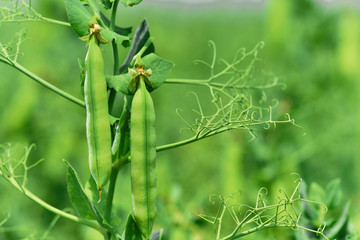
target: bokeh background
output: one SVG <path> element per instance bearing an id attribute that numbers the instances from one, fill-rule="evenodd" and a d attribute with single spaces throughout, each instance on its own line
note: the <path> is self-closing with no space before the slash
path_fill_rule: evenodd
<path id="1" fill-rule="evenodd" d="M 339 206 L 330 213 L 335 220 L 347 201 L 351 201 L 349 214 L 353 231 L 360 234 L 360 138 L 359 133 L 360 103 L 360 14 L 359 5 L 350 1 L 342 4 L 332 1 L 299 0 L 295 1 L 279 0 L 255 1 L 199 1 L 195 4 L 190 1 L 157 1 L 145 0 L 141 5 L 131 8 L 119 7 L 117 23 L 121 26 L 138 26 L 144 18 L 148 20 L 157 55 L 174 62 L 176 66 L 170 77 L 177 78 L 207 78 L 209 71 L 192 63 L 196 59 L 211 60 L 212 52 L 208 44 L 209 39 L 215 42 L 219 57 L 231 60 L 237 49 L 244 47 L 250 49 L 263 40 L 266 46 L 258 53 L 262 61 L 256 66 L 259 71 L 271 72 L 287 85 L 286 89 L 275 88 L 272 93 L 280 102 L 280 113 L 288 112 L 305 131 L 290 125 L 283 125 L 271 130 L 261 132 L 254 141 L 246 131 L 231 131 L 186 146 L 158 153 L 159 216 L 155 228 L 163 227 L 168 239 L 214 239 L 212 226 L 195 218 L 193 213 L 216 213 L 216 208 L 209 203 L 209 195 L 214 194 L 228 195 L 241 190 L 241 201 L 254 204 L 259 188 L 264 187 L 269 188 L 269 194 L 275 196 L 280 187 L 290 191 L 295 186 L 293 173 L 299 174 L 309 187 L 312 183 L 325 189 L 328 183 L 336 179 L 340 182 Z M 71 207 L 66 188 L 66 168 L 65 159 L 75 167 L 84 183 L 89 176 L 85 130 L 85 110 L 51 92 L 5 64 L 0 64 L 0 143 L 36 144 L 30 155 L 30 161 L 45 160 L 30 172 L 28 187 L 43 199 L 61 209 Z M 23 43 L 19 61 L 27 68 L 53 84 L 76 96 L 81 98 L 78 58 L 84 59 L 86 52 L 85 45 L 70 28 L 45 22 L 17 23 L 3 23 L 0 27 L 0 42 L 5 43 L 12 39 L 16 32 L 26 28 L 27 40 Z M 11 217 L 0 229 L 0 239 L 40 239 L 55 216 L 14 190 L 6 181 L 0 179 L 0 219 L 10 213 Z M 165 84 L 153 93 L 157 117 L 158 146 L 186 138 L 179 130 L 185 126 L 175 113 L 176 108 L 188 109 L 194 107 L 194 101 L 186 92 L 203 90 L 187 86 Z M 61 218 L 49 232 L 49 239 L 100 239 L 99 235 L 91 230 Z M 115 202 L 118 216 L 125 218 L 131 208 L 129 177 L 129 167 L 120 172 Z M 63 0 L 41 1 L 32 1 L 33 7 L 46 17 L 67 21 Z M 294 232 L 288 229 L 269 229 L 243 239 L 295 239 Z M 112 61 L 110 48 L 104 45 L 104 53 L 110 74 Z M 122 59 L 128 51 L 121 48 Z"/>

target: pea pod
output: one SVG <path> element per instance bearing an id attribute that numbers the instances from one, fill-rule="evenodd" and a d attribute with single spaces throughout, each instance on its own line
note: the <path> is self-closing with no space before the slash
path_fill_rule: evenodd
<path id="1" fill-rule="evenodd" d="M 93 30 L 89 30 L 95 34 L 89 34 L 88 46 L 88 50 L 85 61 L 85 76 L 84 89 L 86 109 L 87 113 L 86 120 L 86 127 L 89 155 L 89 160 L 90 170 L 97 184 L 101 200 L 101 191 L 103 187 L 108 181 L 110 176 L 112 163 L 111 158 L 111 136 L 108 112 L 108 105 L 106 84 L 103 59 L 97 36 L 101 30 L 97 29 Z M 100 28 L 96 23 L 96 27 Z"/>
<path id="2" fill-rule="evenodd" d="M 131 112 L 131 131 L 130 135 L 131 143 L 131 184 L 133 205 L 133 209 L 135 220 L 140 230 L 145 237 L 149 240 L 157 211 L 156 200 L 157 196 L 156 181 L 156 150 L 155 113 L 152 99 L 146 88 L 145 79 L 147 77 L 140 73 L 137 77 L 138 79 L 138 87 L 133 98 Z"/>

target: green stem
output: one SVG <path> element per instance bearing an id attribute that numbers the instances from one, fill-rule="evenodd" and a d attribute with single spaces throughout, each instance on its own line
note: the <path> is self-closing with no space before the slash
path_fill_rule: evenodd
<path id="1" fill-rule="evenodd" d="M 116 45 L 115 40 L 112 40 L 113 57 L 114 61 L 113 74 L 116 75 L 117 75 L 119 67 L 119 57 L 117 43 Z M 111 114 L 113 110 L 114 101 L 115 103 L 116 92 L 115 90 L 111 88 L 110 91 L 108 102 L 109 102 L 109 108 Z"/>
<path id="2" fill-rule="evenodd" d="M 112 42 L 113 55 L 114 61 L 114 63 L 113 74 L 116 75 L 119 68 L 120 62 L 119 64 L 119 59 L 118 48 L 116 43 L 114 39 Z M 114 4 L 113 2 L 112 10 L 110 26 L 110 30 L 113 31 L 114 31 L 116 19 L 116 14 L 119 1 L 120 0 L 115 0 Z"/>
<path id="3" fill-rule="evenodd" d="M 71 26 L 70 23 L 66 22 L 53 19 L 44 17 L 41 17 L 41 20 L 51 23 L 57 24 L 70 27 Z"/>
<path id="4" fill-rule="evenodd" d="M 78 105 L 82 107 L 85 107 L 85 102 L 64 91 L 58 88 L 41 78 L 30 71 L 21 65 L 16 62 L 12 62 L 12 61 L 8 63 L 8 64 L 18 70 L 24 74 L 37 82 L 50 90 L 63 97 Z"/>
<path id="5" fill-rule="evenodd" d="M 26 196 L 41 206 L 50 211 L 58 215 L 68 219 L 75 222 L 88 226 L 100 232 L 103 232 L 103 228 L 96 222 L 81 218 L 65 212 L 52 206 L 41 199 L 35 195 L 25 187 L 20 187 L 17 181 L 13 178 L 9 178 L 5 177 L 9 182 Z"/>
<path id="6" fill-rule="evenodd" d="M 119 54 L 117 45 L 115 41 L 116 40 L 112 40 L 113 59 L 114 62 L 113 67 L 113 74 L 116 75 L 118 74 L 119 64 L 120 66 L 119 59 Z M 112 10 L 110 26 L 110 30 L 113 31 L 115 27 L 116 18 L 116 14 L 119 1 L 120 0 L 115 0 L 114 4 L 113 2 Z M 116 95 L 116 91 L 114 89 L 110 89 L 109 98 L 108 103 L 109 101 L 109 108 L 111 114 L 113 110 L 113 107 Z"/>
<path id="7" fill-rule="evenodd" d="M 121 166 L 119 166 L 115 164 L 116 165 L 113 165 L 110 177 L 110 181 L 108 190 L 108 194 L 106 202 L 105 212 L 105 216 L 104 216 L 107 221 L 110 222 L 111 214 L 116 183 L 117 178 L 119 170 L 121 169 Z M 113 74 L 116 75 L 119 68 L 119 57 L 118 48 L 116 43 L 115 40 L 112 40 L 113 60 L 114 61 L 113 68 Z M 110 25 L 110 30 L 113 31 L 115 27 L 116 15 L 119 0 L 115 0 L 115 1 L 112 6 L 112 11 Z M 116 92 L 114 89 L 110 89 L 109 100 L 108 98 L 109 105 L 109 109 L 110 113 L 112 113 L 114 102 L 115 102 Z M 109 238 L 110 234 L 108 232 L 105 238 Z"/>
<path id="8" fill-rule="evenodd" d="M 26 196 L 40 205 L 46 209 L 56 214 L 73 221 L 90 227 L 99 231 L 101 232 L 104 230 L 94 221 L 92 221 L 85 219 L 80 218 L 71 214 L 65 212 L 50 205 L 44 201 L 39 198 L 28 190 L 27 189 L 23 189 Z"/>
<path id="9" fill-rule="evenodd" d="M 201 85 L 205 86 L 208 85 L 208 80 L 198 79 L 167 79 L 166 78 L 165 83 L 184 84 Z"/>
<path id="10" fill-rule="evenodd" d="M 119 168 L 117 167 L 113 167 L 112 170 L 110 177 L 110 181 L 109 185 L 107 198 L 106 203 L 105 214 L 104 216 L 107 221 L 110 222 L 112 208 L 113 202 L 114 193 L 116 184 L 117 176 L 118 176 Z"/>
<path id="11" fill-rule="evenodd" d="M 108 100 L 109 106 L 109 111 L 112 116 L 113 113 L 113 108 L 115 100 L 116 93 L 117 92 L 113 89 L 108 90 L 110 91 Z"/>
<path id="12" fill-rule="evenodd" d="M 196 141 L 200 139 L 197 139 L 199 138 L 194 137 L 181 141 L 173 143 L 160 146 L 156 148 L 156 151 L 159 152 L 161 151 L 170 149 L 182 146 Z"/>
<path id="13" fill-rule="evenodd" d="M 275 83 L 270 83 L 266 85 L 260 86 L 255 86 L 237 85 L 227 84 L 215 82 L 210 81 L 213 79 L 205 79 L 207 80 L 199 79 L 167 79 L 166 78 L 165 83 L 178 84 L 189 84 L 194 85 L 207 86 L 223 88 L 229 88 L 244 89 L 248 89 L 261 90 L 271 88 L 277 86 L 278 84 L 274 82 Z"/>
<path id="14" fill-rule="evenodd" d="M 119 61 L 119 57 L 118 48 L 116 43 L 115 40 L 112 40 L 113 55 L 114 61 L 113 74 L 116 75 L 118 74 L 119 65 L 120 65 Z"/>
<path id="15" fill-rule="evenodd" d="M 182 146 L 208 137 L 224 132 L 229 130 L 231 129 L 225 128 L 223 129 L 208 133 L 209 134 L 199 136 L 197 135 L 188 139 L 173 143 L 160 146 L 156 148 L 157 153 L 158 152 Z"/>
<path id="16" fill-rule="evenodd" d="M 283 225 L 285 226 L 277 225 L 268 225 L 266 226 L 259 226 L 248 230 L 238 234 L 232 236 L 221 238 L 224 240 L 231 240 L 240 238 L 245 236 L 256 232 L 261 230 L 261 231 L 266 229 L 283 227 L 290 228 L 294 226 L 289 226 Z M 299 226 L 295 226 L 303 230 L 311 232 L 315 234 L 319 234 L 327 240 L 329 239 L 321 232 L 304 227 Z"/>
<path id="17" fill-rule="evenodd" d="M 113 31 L 115 26 L 116 18 L 116 14 L 119 1 L 120 0 L 115 0 L 114 4 L 113 2 L 112 10 L 111 19 L 110 26 L 110 30 Z"/>
<path id="18" fill-rule="evenodd" d="M 269 226 L 265 226 L 257 227 L 253 228 L 241 233 L 235 235 L 230 237 L 226 237 L 222 239 L 224 240 L 228 240 L 237 239 L 245 236 L 251 234 L 260 230 L 264 230 L 267 229 L 281 227 L 277 225 L 267 225 Z"/>
<path id="19" fill-rule="evenodd" d="M 134 56 L 130 64 L 131 65 L 133 65 L 134 64 L 136 60 L 141 59 L 141 57 L 142 55 L 151 44 L 152 43 L 152 39 L 150 36 L 146 42 L 139 52 Z"/>

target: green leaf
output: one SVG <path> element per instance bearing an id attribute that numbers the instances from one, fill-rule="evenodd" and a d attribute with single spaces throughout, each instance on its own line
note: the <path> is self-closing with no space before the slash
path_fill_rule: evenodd
<path id="1" fill-rule="evenodd" d="M 159 57 L 152 53 L 145 56 L 142 60 L 145 65 L 145 69 L 152 69 L 152 74 L 149 81 L 153 84 L 153 89 L 148 90 L 152 91 L 159 87 L 167 78 L 171 72 L 174 66 L 174 64 Z M 109 87 L 119 92 L 119 91 L 125 94 L 131 95 L 132 94 L 128 88 L 131 79 L 130 74 L 126 73 L 119 75 L 111 76 L 107 76 L 107 82 Z"/>
<path id="2" fill-rule="evenodd" d="M 314 206 L 316 205 L 312 204 L 307 203 L 309 202 L 304 201 L 302 204 L 304 208 L 304 210 L 303 210 L 306 217 L 307 218 L 302 218 L 302 221 L 306 221 L 306 220 L 310 222 L 314 219 L 316 220 L 320 219 L 319 209 Z M 305 181 L 301 184 L 300 193 L 301 191 L 301 196 L 303 199 L 307 199 L 314 200 L 309 197 L 308 198 L 307 189 L 307 185 Z"/>
<path id="3" fill-rule="evenodd" d="M 313 201 L 320 202 L 324 202 L 325 200 L 326 194 L 324 190 L 320 185 L 316 183 L 312 183 L 310 186 L 309 193 L 309 199 Z M 317 210 L 317 218 L 313 218 L 312 220 L 322 222 L 325 216 L 326 212 L 324 211 L 323 210 L 321 205 L 313 205 L 312 208 Z"/>
<path id="4" fill-rule="evenodd" d="M 104 39 L 110 42 L 114 39 L 117 44 L 121 44 L 126 41 L 129 41 L 129 38 L 126 36 L 120 35 L 114 32 L 104 28 L 101 30 L 101 34 Z"/>
<path id="5" fill-rule="evenodd" d="M 101 2 L 105 9 L 110 9 L 112 5 L 113 0 L 101 0 Z"/>
<path id="6" fill-rule="evenodd" d="M 326 199 L 325 203 L 328 207 L 330 209 L 336 207 L 341 201 L 342 197 L 341 184 L 341 180 L 339 179 L 335 179 L 328 183 L 328 184 L 326 188 Z"/>
<path id="7" fill-rule="evenodd" d="M 295 239 L 298 240 L 310 240 L 309 236 L 308 238 L 308 234 L 307 232 L 302 230 L 299 230 L 295 232 Z"/>
<path id="8" fill-rule="evenodd" d="M 157 230 L 151 233 L 150 240 L 161 240 L 162 238 L 163 233 L 163 229 L 158 229 L 160 230 Z"/>
<path id="9" fill-rule="evenodd" d="M 132 213 L 131 212 L 128 216 L 125 227 L 122 237 L 122 240 L 137 240 L 142 239 L 142 237 L 141 233 L 136 224 L 133 217 Z"/>
<path id="10" fill-rule="evenodd" d="M 89 219 L 95 219 L 95 215 L 94 215 L 91 203 L 89 199 L 84 192 L 76 172 L 71 165 L 67 162 L 66 163 L 68 164 L 67 175 L 67 188 L 70 199 L 73 205 L 78 212 L 80 216 Z"/>
<path id="11" fill-rule="evenodd" d="M 147 55 L 142 59 L 146 69 L 151 69 L 152 71 L 152 75 L 150 76 L 150 80 L 155 90 L 157 88 L 167 79 L 171 72 L 174 66 L 174 64 L 168 61 L 163 59 L 152 53 L 148 55 Z"/>
<path id="12" fill-rule="evenodd" d="M 129 6 L 133 6 L 138 4 L 143 1 L 141 0 L 120 0 L 121 4 L 122 2 L 125 7 Z"/>
<path id="13" fill-rule="evenodd" d="M 113 125 L 120 119 L 109 114 L 109 120 L 111 125 Z"/>
<path id="14" fill-rule="evenodd" d="M 88 181 L 86 182 L 85 187 L 85 191 L 87 195 L 98 211 L 99 214 L 104 215 L 106 202 L 107 197 L 107 193 L 105 189 L 103 189 L 101 196 L 101 200 L 99 203 L 99 194 L 96 183 L 91 174 L 90 177 Z"/>
<path id="15" fill-rule="evenodd" d="M 107 83 L 109 87 L 114 89 L 115 91 L 119 92 L 119 91 L 125 94 L 130 94 L 128 88 L 129 82 L 130 84 L 131 79 L 130 75 L 127 73 L 124 74 L 112 76 L 107 76 L 106 79 Z"/>
<path id="16" fill-rule="evenodd" d="M 134 34 L 131 47 L 127 56 L 119 70 L 119 73 L 123 73 L 126 72 L 133 58 L 142 48 L 148 40 L 150 36 L 149 28 L 147 20 L 144 20 L 137 28 Z M 151 53 L 154 53 L 155 49 L 155 48 L 152 42 L 149 47 L 146 50 L 143 55 L 144 56 Z"/>
<path id="17" fill-rule="evenodd" d="M 89 27 L 88 25 L 91 20 L 92 16 L 91 15 L 86 9 L 80 1 L 81 0 L 64 0 L 65 2 L 65 8 L 67 13 L 68 21 L 69 21 L 72 28 L 80 37 L 85 36 L 89 34 Z"/>
<path id="18" fill-rule="evenodd" d="M 320 185 L 316 183 L 312 183 L 310 186 L 309 193 L 309 199 L 314 200 L 312 201 L 322 202 L 324 201 L 326 194 L 324 190 Z"/>
<path id="19" fill-rule="evenodd" d="M 131 32 L 132 31 L 132 27 L 120 27 L 116 25 L 114 27 L 114 31 L 119 34 L 124 36 L 128 36 Z M 110 21 L 101 11 L 100 13 L 100 17 L 104 23 L 107 27 L 110 27 Z"/>
<path id="20" fill-rule="evenodd" d="M 101 201 L 99 203 L 99 195 L 96 183 L 92 176 L 91 174 L 90 177 L 85 186 L 85 191 L 90 200 L 90 205 L 91 203 L 92 210 L 99 224 L 110 231 L 114 231 L 113 227 L 107 222 L 104 216 L 104 214 L 106 207 L 107 191 L 106 193 L 105 188 L 102 193 Z"/>
<path id="21" fill-rule="evenodd" d="M 336 222 L 336 223 L 326 229 L 325 234 L 329 239 L 333 239 L 337 236 L 336 235 L 340 233 L 340 232 L 345 226 L 348 221 L 348 212 L 350 204 L 350 202 L 347 202 L 341 214 L 341 215 Z M 342 239 L 344 238 L 340 238 L 338 239 Z"/>

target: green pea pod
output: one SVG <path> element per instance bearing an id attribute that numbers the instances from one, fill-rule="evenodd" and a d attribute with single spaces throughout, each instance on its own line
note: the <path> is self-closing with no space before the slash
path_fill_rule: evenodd
<path id="1" fill-rule="evenodd" d="M 138 87 L 133 98 L 131 112 L 131 131 L 130 135 L 131 145 L 131 183 L 133 206 L 134 216 L 137 224 L 140 230 L 146 239 L 150 239 L 150 237 L 157 211 L 156 200 L 157 196 L 156 181 L 156 143 L 155 120 L 155 113 L 152 99 L 146 88 L 144 76 L 139 74 L 139 77 Z"/>
<path id="2" fill-rule="evenodd" d="M 104 65 L 101 51 L 95 34 L 89 36 L 88 47 L 85 63 L 85 79 L 84 88 L 86 108 L 87 114 L 86 123 L 87 137 L 89 153 L 89 160 L 90 170 L 97 184 L 101 200 L 101 191 L 103 187 L 108 181 L 110 176 L 112 164 L 111 155 L 111 138 L 110 125 L 108 113 L 108 106 L 106 82 L 104 70 Z"/>

